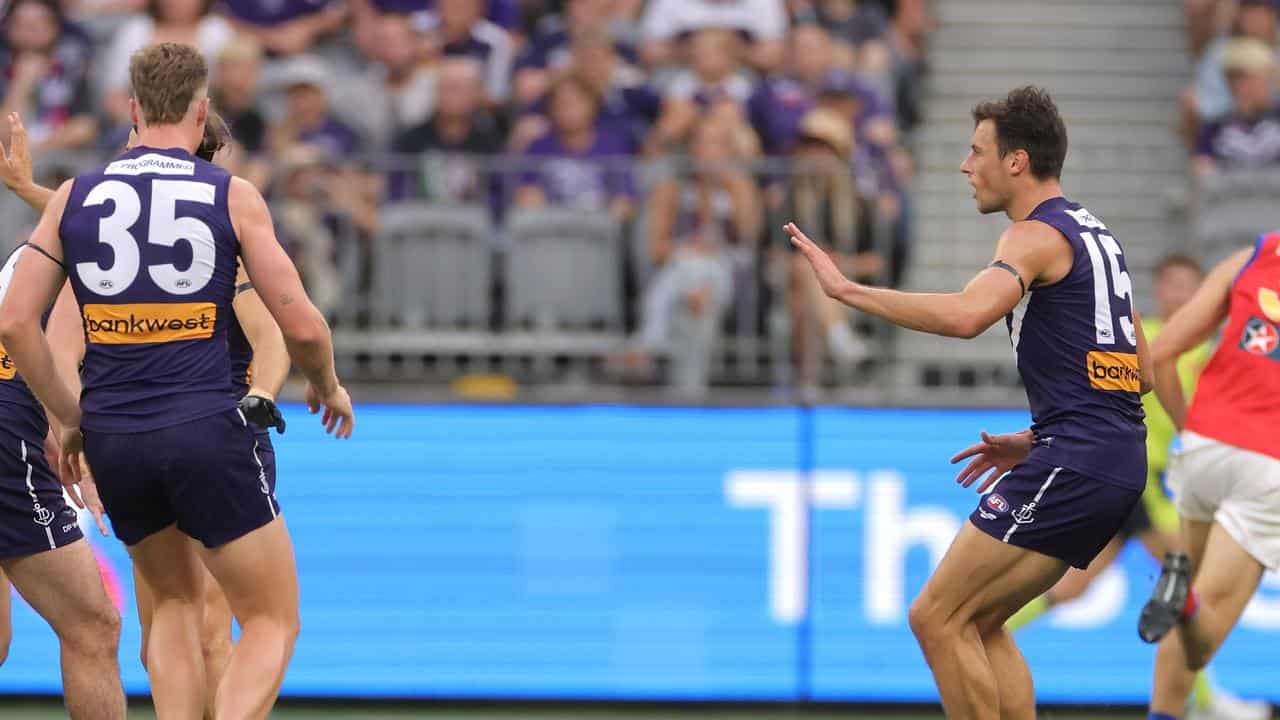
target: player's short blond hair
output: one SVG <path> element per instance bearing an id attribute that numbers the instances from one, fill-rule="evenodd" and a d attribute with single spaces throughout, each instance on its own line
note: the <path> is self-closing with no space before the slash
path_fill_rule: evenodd
<path id="1" fill-rule="evenodd" d="M 144 121 L 149 125 L 177 124 L 185 117 L 193 101 L 206 90 L 209 75 L 206 61 L 198 50 L 188 45 L 176 43 L 162 43 L 139 51 L 132 56 L 130 64 L 130 78 L 133 96 L 140 107 Z"/>

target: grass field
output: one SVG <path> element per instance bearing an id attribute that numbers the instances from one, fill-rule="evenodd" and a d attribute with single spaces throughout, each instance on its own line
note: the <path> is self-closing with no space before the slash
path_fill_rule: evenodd
<path id="1" fill-rule="evenodd" d="M 861 720 L 940 720 L 943 714 L 915 708 L 906 709 L 851 707 L 751 707 L 737 708 L 721 706 L 704 707 L 604 706 L 532 706 L 500 705 L 438 706 L 419 704 L 399 706 L 382 704 L 354 705 L 307 704 L 287 704 L 277 709 L 271 717 L 283 720 L 406 720 L 410 718 L 429 720 L 668 720 L 676 718 L 688 718 L 695 720 L 826 720 L 857 718 Z M 0 716 L 7 720 L 45 720 L 66 716 L 57 700 L 7 701 L 0 699 Z M 1120 717 L 1139 717 L 1145 711 L 1122 707 L 1091 710 L 1071 709 L 1042 709 L 1038 716 L 1045 720 L 1115 720 Z M 149 720 L 155 717 L 147 700 L 133 700 L 129 720 Z"/>

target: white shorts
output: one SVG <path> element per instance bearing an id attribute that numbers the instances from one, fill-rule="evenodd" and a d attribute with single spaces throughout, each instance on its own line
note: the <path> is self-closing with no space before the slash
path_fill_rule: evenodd
<path id="1" fill-rule="evenodd" d="M 1185 430 L 1181 436 L 1182 449 L 1171 455 L 1167 480 L 1178 512 L 1184 519 L 1203 522 L 1216 521 L 1252 556 L 1272 571 L 1280 569 L 1280 459 L 1236 447 Z"/>

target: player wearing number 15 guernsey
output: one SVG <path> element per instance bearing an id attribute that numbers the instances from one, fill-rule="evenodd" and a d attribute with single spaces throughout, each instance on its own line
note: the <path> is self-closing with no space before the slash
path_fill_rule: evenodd
<path id="1" fill-rule="evenodd" d="M 63 470 L 77 476 L 82 446 L 113 524 L 156 602 L 147 652 L 153 699 L 161 717 L 200 717 L 206 696 L 199 638 L 203 592 L 202 560 L 224 590 L 243 631 L 216 693 L 216 717 L 266 717 L 275 700 L 298 632 L 298 590 L 291 541 L 273 498 L 263 491 L 261 459 L 256 453 L 254 432 L 235 405 L 227 340 L 238 257 L 285 337 L 291 355 L 308 379 L 308 403 L 340 438 L 349 436 L 353 421 L 350 400 L 335 376 L 330 332 L 276 238 L 264 200 L 250 184 L 191 154 L 201 143 L 209 110 L 207 66 L 197 49 L 166 42 L 136 53 L 129 67 L 139 145 L 103 167 L 64 184 L 50 201 L 30 242 L 48 254 L 47 263 L 20 263 L 0 316 L 0 336 L 32 389 L 63 427 Z M 39 326 L 40 314 L 68 275 L 82 311 L 86 343 L 80 404 L 53 369 L 53 358 Z"/>
<path id="2" fill-rule="evenodd" d="M 1004 624 L 1015 611 L 1053 586 L 1071 565 L 1083 569 L 1116 534 L 1139 501 L 1146 478 L 1143 416 L 1139 395 L 1150 387 L 1150 366 L 1121 246 L 1103 223 L 1083 207 L 1063 197 L 1059 179 L 1067 151 L 1066 128 L 1053 101 L 1044 91 L 1030 86 L 974 108 L 975 128 L 963 170 L 982 213 L 1004 212 L 1013 222 L 997 242 L 994 261 L 957 294 L 918 294 L 866 287 L 845 279 L 829 256 L 792 224 L 786 228 L 815 271 L 826 293 L 843 302 L 906 327 L 940 335 L 972 338 L 1004 318 L 1031 406 L 1033 427 L 1017 434 L 989 436 L 952 459 L 974 458 L 957 479 L 966 487 L 984 477 L 979 492 L 999 480 L 997 490 L 984 497 L 911 607 L 909 621 L 933 673 L 948 718 L 1034 719 L 1035 707 L 1030 670 Z"/>

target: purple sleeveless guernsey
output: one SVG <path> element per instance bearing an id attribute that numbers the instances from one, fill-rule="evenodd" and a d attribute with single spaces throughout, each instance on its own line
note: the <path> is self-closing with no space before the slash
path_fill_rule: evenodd
<path id="1" fill-rule="evenodd" d="M 1075 259 L 1069 273 L 1057 283 L 1033 286 L 1006 320 L 1031 409 L 1036 445 L 1030 458 L 1140 492 L 1145 485 L 1146 469 L 1144 416 L 1140 401 L 1140 377 L 1132 310 L 1132 286 L 1122 249 L 1109 230 L 1084 207 L 1060 197 L 1043 202 L 1026 219 L 1045 223 L 1059 231 L 1070 245 Z"/>
<path id="2" fill-rule="evenodd" d="M 183 150 L 137 147 L 97 170 L 76 177 L 60 227 L 66 264 L 83 315 L 87 347 L 83 370 L 82 427 L 102 433 L 131 433 L 151 431 L 232 410 L 236 402 L 232 392 L 227 330 L 231 320 L 239 245 L 227 207 L 231 176 L 224 170 Z"/>
<path id="3" fill-rule="evenodd" d="M 0 426 L 7 430 L 20 439 L 41 448 L 48 429 L 47 420 L 42 407 L 25 383 L 5 349 L 0 345 Z M 4 299 L 18 262 L 52 262 L 47 259 L 38 257 L 36 252 L 20 245 L 0 264 L 0 303 Z"/>

